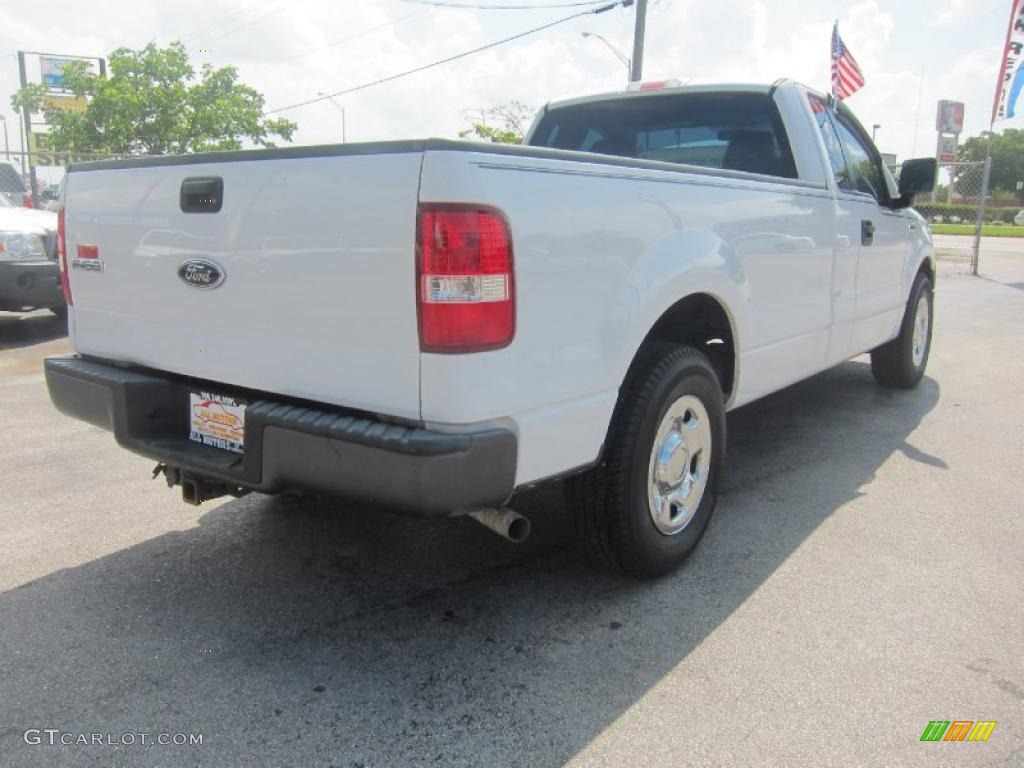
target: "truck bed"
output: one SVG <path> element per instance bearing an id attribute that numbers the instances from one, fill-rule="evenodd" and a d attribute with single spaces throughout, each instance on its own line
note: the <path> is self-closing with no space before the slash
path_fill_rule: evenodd
<path id="1" fill-rule="evenodd" d="M 419 357 L 413 265 L 418 182 L 422 155 L 407 143 L 384 152 L 366 145 L 336 153 L 280 151 L 234 153 L 74 166 L 68 176 L 65 212 L 73 298 L 72 339 L 80 354 L 169 371 L 177 374 L 412 419 L 419 419 Z M 180 199 L 184 180 L 207 177 L 223 178 L 223 203 L 217 213 L 183 212 Z M 223 267 L 223 283 L 215 291 L 194 289 L 175 275 L 181 263 L 196 259 L 208 259 Z M 95 246 L 102 271 L 74 268 L 81 247 Z"/>

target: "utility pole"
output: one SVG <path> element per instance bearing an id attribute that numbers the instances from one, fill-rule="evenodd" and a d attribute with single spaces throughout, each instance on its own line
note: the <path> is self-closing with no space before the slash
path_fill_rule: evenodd
<path id="1" fill-rule="evenodd" d="M 4 134 L 4 147 L 5 159 L 10 160 L 7 123 L 5 115 L 0 115 L 0 122 L 3 122 Z"/>
<path id="2" fill-rule="evenodd" d="M 645 26 L 647 4 L 647 0 L 636 0 L 636 9 L 633 54 L 631 61 L 631 67 L 630 82 L 639 82 L 642 78 L 642 69 L 644 48 Z"/>
<path id="3" fill-rule="evenodd" d="M 25 144 L 22 149 L 28 155 L 28 168 L 30 180 L 30 190 L 33 208 L 38 208 L 39 203 L 37 178 L 35 165 L 31 153 L 31 116 L 29 110 L 23 106 L 22 112 L 25 135 Z M 18 56 L 20 81 L 22 89 L 27 86 L 25 51 L 18 51 Z"/>
<path id="4" fill-rule="evenodd" d="M 27 149 L 27 141 L 24 135 L 24 124 L 19 120 L 19 140 L 21 148 L 21 152 L 19 154 L 22 180 L 26 177 L 27 171 L 26 165 Z"/>
<path id="5" fill-rule="evenodd" d="M 980 246 L 981 234 L 984 223 L 984 216 L 990 179 L 992 160 L 992 147 L 994 132 L 994 120 L 991 120 L 988 133 L 986 157 L 984 163 L 981 193 L 977 211 L 973 249 L 971 264 L 971 275 L 978 275 L 980 256 Z"/>

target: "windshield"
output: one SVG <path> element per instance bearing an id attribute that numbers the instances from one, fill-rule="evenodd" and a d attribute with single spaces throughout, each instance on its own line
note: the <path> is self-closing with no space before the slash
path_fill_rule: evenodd
<path id="1" fill-rule="evenodd" d="M 17 207 L 5 193 L 0 192 L 0 208 L 12 208 Z"/>
<path id="2" fill-rule="evenodd" d="M 571 105 L 550 110 L 543 116 L 530 140 L 530 145 L 749 172 L 791 178 L 796 178 L 795 167 L 782 123 L 771 96 L 761 93 L 702 93 L 630 97 Z"/>

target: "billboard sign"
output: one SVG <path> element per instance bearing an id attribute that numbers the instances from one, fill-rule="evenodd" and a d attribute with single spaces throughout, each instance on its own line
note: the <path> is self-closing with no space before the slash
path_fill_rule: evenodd
<path id="1" fill-rule="evenodd" d="M 47 109 L 58 109 L 82 112 L 87 106 L 87 100 L 77 97 L 66 87 L 64 70 L 67 65 L 76 62 L 83 62 L 88 70 L 102 77 L 106 75 L 105 59 L 98 57 L 87 57 L 19 50 L 17 54 L 20 86 L 24 88 L 31 84 L 41 84 L 44 89 L 44 104 Z M 37 141 L 38 133 L 36 128 L 45 124 L 41 122 L 45 115 L 32 114 L 28 109 L 21 108 L 22 127 L 27 145 L 27 159 L 33 202 L 38 205 L 36 165 L 58 165 L 67 162 L 67 158 L 54 153 L 39 150 Z"/>
<path id="2" fill-rule="evenodd" d="M 954 135 L 940 135 L 938 151 L 938 163 L 954 163 L 957 159 L 957 137 Z"/>
<path id="3" fill-rule="evenodd" d="M 70 96 L 70 90 L 64 85 L 64 69 L 67 65 L 77 62 L 84 62 L 87 68 L 95 74 L 99 74 L 103 71 L 102 59 L 74 57 L 46 54 L 40 54 L 38 58 L 40 67 L 40 81 L 46 88 L 48 94 L 57 96 L 62 95 Z"/>
<path id="4" fill-rule="evenodd" d="M 936 129 L 939 133 L 959 135 L 963 131 L 964 113 L 964 103 L 947 100 L 942 100 L 938 102 L 936 118 Z"/>
<path id="5" fill-rule="evenodd" d="M 72 95 L 64 96 L 60 96 L 48 94 L 44 98 L 44 108 L 58 110 L 69 112 L 85 112 L 88 105 L 88 101 L 84 96 L 80 97 L 76 97 Z"/>

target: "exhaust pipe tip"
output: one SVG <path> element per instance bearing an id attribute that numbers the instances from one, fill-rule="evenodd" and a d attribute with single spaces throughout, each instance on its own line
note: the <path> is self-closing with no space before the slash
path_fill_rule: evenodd
<path id="1" fill-rule="evenodd" d="M 531 530 L 531 525 L 529 519 L 508 508 L 500 509 L 485 509 L 469 511 L 468 515 L 487 528 L 503 538 L 517 544 L 521 543 L 527 539 Z"/>
<path id="2" fill-rule="evenodd" d="M 527 539 L 531 530 L 531 524 L 528 518 L 515 514 L 515 519 L 511 520 L 508 526 L 507 533 L 507 538 L 514 543 L 521 543 Z"/>

